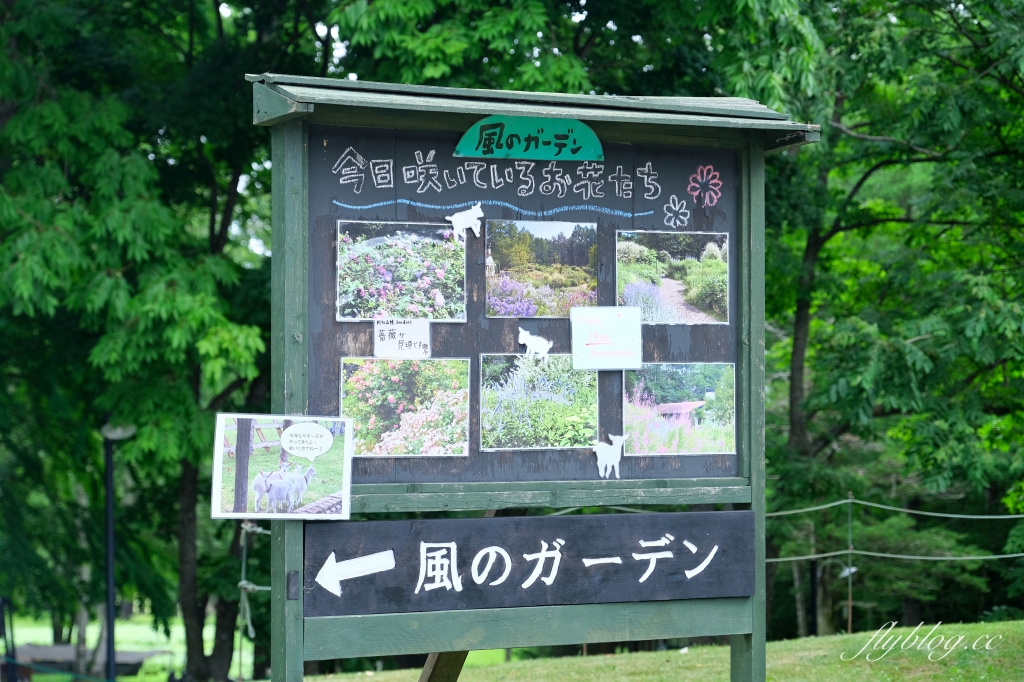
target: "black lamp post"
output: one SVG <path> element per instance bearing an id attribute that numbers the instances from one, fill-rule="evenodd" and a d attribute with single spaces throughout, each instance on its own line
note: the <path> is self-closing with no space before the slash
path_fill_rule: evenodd
<path id="1" fill-rule="evenodd" d="M 115 598 L 114 563 L 115 559 L 113 461 L 113 441 L 123 440 L 132 437 L 137 429 L 134 425 L 114 426 L 107 422 L 101 429 L 104 440 L 106 510 L 106 635 L 106 678 L 112 682 L 116 679 L 116 651 L 114 638 Z"/>

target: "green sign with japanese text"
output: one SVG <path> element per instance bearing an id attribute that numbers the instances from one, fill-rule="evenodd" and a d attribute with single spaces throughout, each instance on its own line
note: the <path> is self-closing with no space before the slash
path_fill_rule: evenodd
<path id="1" fill-rule="evenodd" d="M 598 137 L 590 127 L 578 120 L 573 119 L 509 116 L 494 115 L 484 118 L 469 128 L 457 144 L 454 157 L 510 159 L 604 161 L 604 152 Z"/>

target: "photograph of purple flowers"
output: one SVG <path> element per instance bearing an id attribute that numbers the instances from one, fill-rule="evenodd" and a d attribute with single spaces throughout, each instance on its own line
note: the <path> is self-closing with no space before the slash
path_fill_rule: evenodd
<path id="1" fill-rule="evenodd" d="M 570 307 L 595 306 L 597 301 L 596 261 L 596 223 L 582 223 L 551 221 L 522 221 L 488 220 L 486 228 L 486 303 L 488 317 L 568 317 Z"/>
<path id="2" fill-rule="evenodd" d="M 626 455 L 699 454 L 703 453 L 726 454 L 735 453 L 734 363 L 652 363 L 642 365 L 641 369 L 624 371 L 623 419 Z"/>
<path id="3" fill-rule="evenodd" d="M 429 319 L 440 322 L 466 322 L 465 243 L 457 239 L 449 224 L 433 224 L 338 221 L 338 270 L 337 321 L 404 319 Z"/>
<path id="4" fill-rule="evenodd" d="M 728 234 L 714 233 L 639 231 L 618 231 L 616 242 L 617 305 L 639 307 L 642 311 L 642 322 L 646 324 L 727 324 L 729 291 Z"/>
<path id="5" fill-rule="evenodd" d="M 418 456 L 468 456 L 470 359 L 449 359 L 399 360 L 368 358 L 343 358 L 341 362 L 341 393 L 342 415 L 354 420 L 355 455 L 395 457 Z"/>
<path id="6" fill-rule="evenodd" d="M 589 447 L 597 437 L 598 413 L 597 371 L 573 371 L 571 355 L 563 354 L 541 357 L 510 354 L 483 354 L 481 358 L 481 450 L 498 450 L 553 449 Z"/>

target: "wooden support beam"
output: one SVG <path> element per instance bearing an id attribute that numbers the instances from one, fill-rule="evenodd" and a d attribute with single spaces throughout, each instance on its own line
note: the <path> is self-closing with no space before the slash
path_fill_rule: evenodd
<path id="1" fill-rule="evenodd" d="M 419 678 L 419 682 L 455 682 L 458 678 L 468 655 L 468 651 L 457 651 L 453 652 L 447 652 L 431 653 L 428 658 Z"/>

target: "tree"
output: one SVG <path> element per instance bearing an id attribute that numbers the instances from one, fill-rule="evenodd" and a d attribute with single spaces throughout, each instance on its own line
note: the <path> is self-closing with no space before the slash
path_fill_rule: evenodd
<path id="1" fill-rule="evenodd" d="M 248 418 L 236 418 L 237 434 L 235 457 L 234 496 L 233 512 L 245 513 L 247 509 L 249 471 L 249 460 L 252 454 L 255 431 L 255 420 Z"/>
<path id="2" fill-rule="evenodd" d="M 781 478 L 771 489 L 773 506 L 784 509 L 838 497 L 848 490 L 882 495 L 884 475 L 907 482 L 890 490 L 901 504 L 937 504 L 945 494 L 979 492 L 982 510 L 998 498 L 990 492 L 1020 477 L 1019 439 L 1021 359 L 1021 220 L 1019 151 L 1024 141 L 1014 113 L 1023 105 L 1024 81 L 1016 62 L 1024 32 L 1024 16 L 1017 5 L 982 1 L 952 6 L 905 2 L 809 5 L 807 13 L 824 43 L 814 90 L 795 94 L 786 106 L 797 115 L 823 124 L 823 142 L 808 150 L 775 158 L 770 165 L 767 196 L 770 251 L 767 299 L 777 383 L 789 395 L 771 405 L 769 419 L 784 429 L 769 429 L 769 470 Z M 784 524 L 771 524 L 770 537 L 786 537 Z M 830 540 L 842 543 L 833 525 Z"/>
<path id="3" fill-rule="evenodd" d="M 444 1 L 197 3 L 192 0 L 116 4 L 87 0 L 12 3 L 1 19 L 4 78 L 0 83 L 0 298 L 3 345 L 20 344 L 3 369 L 13 391 L 8 413 L 63 414 L 78 440 L 45 439 L 37 428 L 11 429 L 3 448 L 45 456 L 1 459 L 0 467 L 36 467 L 51 491 L 71 490 L 94 474 L 94 462 L 70 456 L 82 442 L 94 446 L 103 410 L 139 426 L 138 437 L 118 451 L 153 525 L 138 556 L 177 552 L 177 568 L 160 565 L 137 589 L 155 602 L 174 576 L 185 622 L 190 677 L 202 680 L 227 676 L 237 607 L 237 524 L 201 520 L 196 511 L 205 498 L 213 413 L 224 408 L 266 412 L 269 383 L 268 151 L 266 131 L 252 126 L 243 73 L 267 71 L 440 85 L 617 94 L 746 95 L 824 126 L 823 144 L 771 160 L 768 183 L 770 364 L 769 459 L 771 505 L 792 506 L 856 492 L 940 507 L 957 494 L 984 509 L 1020 479 L 1021 218 L 1021 9 L 999 0 L 945 6 L 914 2 L 666 3 L 652 0 L 594 3 Z M 23 604 L 71 609 L 90 588 L 72 572 L 53 581 L 32 581 L 51 563 L 41 521 L 27 514 L 23 525 L 0 528 L 0 540 L 26 557 L 17 589 Z M 24 388 L 37 333 L 76 349 L 76 365 L 56 355 L 54 370 L 41 384 L 74 407 L 53 407 Z M 207 607 L 216 600 L 216 648 L 207 656 L 201 638 Z M 841 542 L 841 526 L 830 520 L 816 526 L 813 543 Z M 30 502 L 30 489 L 10 487 L 13 514 Z M 94 561 L 89 553 L 67 550 L 69 567 Z M 590 254 L 567 251 L 559 261 L 584 266 Z M 78 513 L 61 497 L 52 514 Z M 1007 539 L 992 536 L 978 546 L 999 548 Z M 1007 495 L 1011 505 L 1024 498 L 1022 485 Z M 899 531 L 907 537 L 929 530 L 923 525 Z M 173 530 L 176 548 L 160 543 Z"/>

